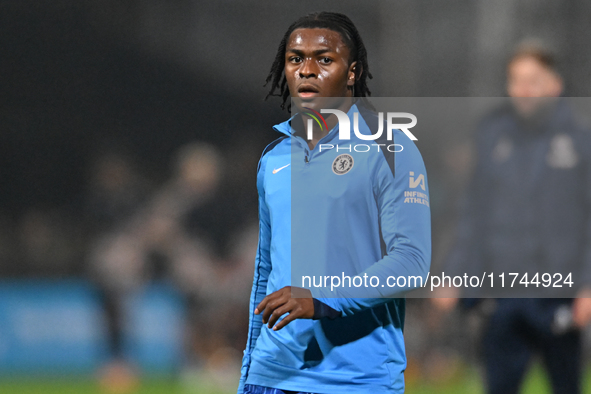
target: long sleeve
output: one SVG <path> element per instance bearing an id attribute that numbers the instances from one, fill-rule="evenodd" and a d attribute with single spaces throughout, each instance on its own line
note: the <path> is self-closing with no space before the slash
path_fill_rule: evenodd
<path id="1" fill-rule="evenodd" d="M 365 269 L 358 276 L 379 277 L 381 285 L 374 287 L 363 287 L 360 298 L 354 289 L 341 287 L 331 292 L 327 289 L 315 289 L 319 299 L 324 303 L 346 316 L 365 309 L 390 301 L 390 298 L 400 296 L 405 291 L 418 287 L 425 281 L 429 271 L 431 256 L 431 235 L 429 198 L 426 171 L 421 155 L 414 143 L 409 140 L 404 142 L 404 151 L 394 156 L 394 172 L 386 159 L 381 161 L 374 175 L 374 193 L 378 209 L 381 235 L 386 248 L 386 253 L 382 258 Z M 401 287 L 384 285 L 389 277 L 417 278 L 409 281 Z"/>
<path id="2" fill-rule="evenodd" d="M 254 311 L 256 307 L 266 295 L 268 277 L 271 269 L 270 249 L 271 233 L 269 211 L 265 201 L 264 176 L 265 158 L 263 157 L 260 163 L 257 176 L 257 184 L 259 203 L 259 236 L 252 289 L 249 306 L 249 328 L 246 348 L 244 352 L 241 370 L 241 376 L 238 388 L 238 394 L 242 394 L 244 385 L 247 378 L 251 360 L 251 355 L 262 327 L 262 315 L 255 315 Z"/>

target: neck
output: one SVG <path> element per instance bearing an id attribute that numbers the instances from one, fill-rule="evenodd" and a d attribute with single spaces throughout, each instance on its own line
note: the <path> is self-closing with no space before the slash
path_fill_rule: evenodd
<path id="1" fill-rule="evenodd" d="M 312 123 L 312 139 L 308 140 L 307 123 L 311 118 L 300 113 L 297 117 L 297 121 L 295 125 L 291 125 L 295 130 L 294 134 L 299 136 L 306 140 L 310 149 L 314 149 L 318 142 L 330 132 L 338 123 L 338 118 L 333 114 L 331 114 L 325 118 L 326 127 L 321 121 L 322 127 L 317 124 L 314 120 Z M 335 108 L 343 112 L 347 113 L 353 104 L 353 98 L 351 97 L 342 102 Z M 327 109 L 334 106 L 326 106 Z"/>

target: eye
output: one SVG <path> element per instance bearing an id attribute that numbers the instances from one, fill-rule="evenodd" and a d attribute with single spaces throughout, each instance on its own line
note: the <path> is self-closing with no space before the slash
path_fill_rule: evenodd
<path id="1" fill-rule="evenodd" d="M 292 63 L 296 64 L 301 62 L 302 60 L 302 58 L 298 56 L 292 56 L 288 59 L 290 63 Z"/>
<path id="2" fill-rule="evenodd" d="M 328 64 L 332 63 L 333 60 L 331 58 L 327 57 L 324 57 L 320 59 L 320 63 L 327 65 Z"/>

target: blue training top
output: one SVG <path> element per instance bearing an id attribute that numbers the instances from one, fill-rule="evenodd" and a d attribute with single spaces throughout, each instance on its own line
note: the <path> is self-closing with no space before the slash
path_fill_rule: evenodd
<path id="1" fill-rule="evenodd" d="M 250 320 L 247 346 L 244 354 L 238 393 L 242 394 L 244 383 L 288 390 L 319 393 L 342 393 L 345 385 L 347 393 L 403 393 L 406 359 L 403 336 L 405 301 L 401 293 L 421 284 L 409 278 L 425 280 L 429 271 L 431 255 L 430 214 L 427 179 L 423 160 L 413 141 L 398 129 L 393 131 L 393 141 L 388 141 L 384 123 L 383 137 L 375 141 L 361 139 L 353 132 L 354 114 L 359 112 L 358 129 L 362 135 L 374 134 L 379 125 L 378 114 L 354 104 L 347 113 L 350 120 L 350 139 L 340 139 L 337 125 L 311 151 L 303 138 L 292 134 L 291 119 L 273 128 L 286 135 L 267 146 L 260 160 L 257 177 L 260 229 L 250 307 Z M 341 313 L 337 318 L 297 319 L 277 332 L 262 325 L 262 315 L 254 315 L 254 309 L 266 295 L 290 285 L 309 288 L 317 301 Z M 342 279 L 342 286 L 332 287 L 316 274 L 325 274 Z M 366 273 L 365 283 L 359 284 Z M 370 284 L 367 278 L 376 277 Z"/>

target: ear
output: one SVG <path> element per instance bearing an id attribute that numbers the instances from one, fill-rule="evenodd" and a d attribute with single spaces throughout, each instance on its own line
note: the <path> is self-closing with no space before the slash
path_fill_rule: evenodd
<path id="1" fill-rule="evenodd" d="M 356 62 L 352 62 L 350 66 L 349 66 L 347 78 L 347 86 L 354 86 L 355 82 L 357 78 L 357 75 L 360 75 L 362 70 L 358 69 L 357 66 L 357 62 L 355 61 Z"/>

